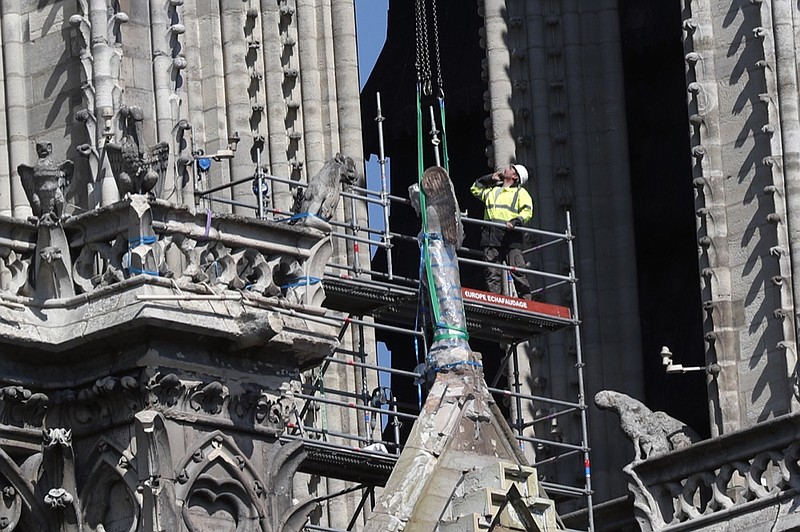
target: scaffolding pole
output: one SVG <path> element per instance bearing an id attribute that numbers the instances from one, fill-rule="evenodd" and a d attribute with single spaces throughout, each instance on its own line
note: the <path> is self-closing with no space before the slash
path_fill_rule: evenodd
<path id="1" fill-rule="evenodd" d="M 418 415 L 400 410 L 391 389 L 382 398 L 380 408 L 372 405 L 368 382 L 373 371 L 380 389 L 380 375 L 385 374 L 397 379 L 412 379 L 416 386 L 425 379 L 425 374 L 409 369 L 370 363 L 367 355 L 375 348 L 364 341 L 363 328 L 407 336 L 410 342 L 417 340 L 427 350 L 427 333 L 423 326 L 403 327 L 367 320 L 362 316 L 338 315 L 325 309 L 283 308 L 264 298 L 251 298 L 244 291 L 238 295 L 215 294 L 197 295 L 176 294 L 174 299 L 199 298 L 238 299 L 244 304 L 270 307 L 276 311 L 343 328 L 356 325 L 362 332 L 354 349 L 339 349 L 335 355 L 326 357 L 319 380 L 307 393 L 293 394 L 296 399 L 305 403 L 301 415 L 318 405 L 324 412 L 310 423 L 288 423 L 287 429 L 301 434 L 285 434 L 279 438 L 285 441 L 298 439 L 334 450 L 356 450 L 369 456 L 396 457 L 402 450 L 399 427 L 403 420 L 414 420 Z M 584 375 L 585 364 L 582 352 L 577 283 L 571 217 L 566 212 L 566 231 L 562 233 L 531 228 L 513 229 L 538 237 L 538 244 L 522 252 L 528 257 L 557 246 L 565 246 L 569 262 L 569 273 L 565 274 L 529 268 L 514 268 L 504 265 L 491 265 L 506 271 L 516 270 L 542 283 L 531 292 L 545 294 L 554 287 L 569 285 L 571 297 L 570 317 L 565 320 L 574 335 L 578 396 L 575 400 L 526 393 L 520 380 L 520 365 L 525 354 L 521 353 L 517 343 L 509 345 L 503 363 L 509 370 L 509 387 L 504 389 L 495 387 L 499 377 L 492 382 L 490 393 L 513 401 L 511 425 L 521 449 L 528 443 L 547 449 L 555 454 L 534 462 L 534 467 L 544 467 L 580 458 L 583 480 L 580 486 L 548 481 L 541 484 L 551 493 L 566 497 L 583 499 L 587 510 L 589 531 L 594 531 L 591 467 Z M 390 194 L 382 136 L 383 118 L 378 94 L 377 122 L 379 131 L 381 183 L 379 192 L 359 187 L 341 192 L 351 214 L 349 221 L 331 220 L 331 237 L 345 241 L 354 252 L 345 264 L 330 262 L 327 269 L 349 272 L 341 275 L 327 274 L 330 278 L 371 287 L 377 290 L 402 288 L 411 296 L 420 290 L 419 279 L 401 277 L 394 274 L 392 244 L 395 239 L 416 240 L 416 236 L 391 232 L 389 215 L 392 205 L 411 206 L 408 199 Z M 196 197 L 211 202 L 252 208 L 258 218 L 273 217 L 273 222 L 287 222 L 293 214 L 269 208 L 260 200 L 267 182 L 283 183 L 296 187 L 307 187 L 304 183 L 266 174 L 259 165 L 252 177 L 195 192 Z M 550 422 L 555 428 L 558 418 L 575 416 L 580 426 L 580 442 L 559 441 L 560 433 L 552 439 L 525 436 L 525 431 L 537 424 Z M 353 366 L 356 377 L 354 390 L 336 390 L 324 386 L 325 372 L 332 363 Z M 342 408 L 359 414 L 355 434 L 328 430 L 326 419 Z M 256 179 L 254 190 L 258 196 L 253 205 L 213 195 L 221 190 Z M 386 272 L 374 271 L 358 261 L 359 244 L 369 245 L 370 249 L 383 249 L 386 254 Z M 362 227 L 355 213 L 358 202 L 379 206 L 382 210 L 383 228 Z M 468 257 L 478 255 L 476 250 L 461 247 L 458 259 L 460 263 L 485 267 L 487 262 Z M 534 402 L 550 405 L 546 415 L 527 416 L 525 406 Z M 394 441 L 383 440 L 383 429 L 379 440 L 373 439 L 375 419 L 380 419 L 380 428 L 391 427 Z M 462 222 L 481 226 L 503 225 L 463 216 Z M 319 440 L 328 437 L 359 443 L 356 447 Z M 337 530 L 307 523 L 307 530 Z M 357 512 L 364 511 L 368 501 L 365 494 L 358 506 Z M 353 399 L 349 401 L 319 395 L 326 394 Z M 367 448 L 374 444 L 381 444 L 384 450 Z M 419 405 L 402 405 L 414 409 Z"/>

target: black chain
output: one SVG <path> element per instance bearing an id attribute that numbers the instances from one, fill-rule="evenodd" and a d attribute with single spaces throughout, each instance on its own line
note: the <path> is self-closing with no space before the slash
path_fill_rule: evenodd
<path id="1" fill-rule="evenodd" d="M 422 90 L 425 95 L 432 95 L 430 59 L 428 41 L 428 35 L 426 5 L 426 0 L 416 0 L 415 8 L 416 28 L 416 65 L 418 81 L 422 85 Z"/>
<path id="2" fill-rule="evenodd" d="M 432 20 L 434 28 L 434 49 L 437 72 L 437 80 L 438 96 L 443 99 L 444 93 L 442 73 L 439 40 L 439 27 L 437 9 L 437 0 L 432 0 Z"/>

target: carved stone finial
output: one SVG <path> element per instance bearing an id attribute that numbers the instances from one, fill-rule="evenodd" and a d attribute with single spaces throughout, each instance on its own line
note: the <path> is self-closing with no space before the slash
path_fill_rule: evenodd
<path id="1" fill-rule="evenodd" d="M 456 250 L 463 238 L 463 227 L 454 186 L 446 170 L 438 165 L 424 170 L 420 186 L 415 184 L 408 188 L 412 205 L 420 216 L 424 215 L 427 225 L 420 234 L 419 238 L 424 240 L 430 263 L 440 265 L 435 273 L 430 269 L 425 276 L 425 288 L 433 302 L 430 309 L 438 307 L 439 313 L 433 318 L 436 324 L 435 339 L 429 351 L 430 358 L 434 366 L 442 367 L 477 362 L 468 342 L 466 317 L 463 308 L 458 263 L 456 259 Z M 428 239 L 427 234 L 436 234 L 442 237 Z M 424 195 L 424 209 L 420 198 Z"/>

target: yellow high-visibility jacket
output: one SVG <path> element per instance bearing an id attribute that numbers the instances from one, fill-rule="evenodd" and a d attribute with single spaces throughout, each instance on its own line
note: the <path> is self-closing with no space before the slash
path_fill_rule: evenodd
<path id="1" fill-rule="evenodd" d="M 481 178 L 472 185 L 470 192 L 485 204 L 485 210 L 484 219 L 497 222 L 515 221 L 515 226 L 526 223 L 532 218 L 534 210 L 532 197 L 524 187 L 516 186 L 509 187 L 495 186 L 490 186 L 485 178 Z"/>

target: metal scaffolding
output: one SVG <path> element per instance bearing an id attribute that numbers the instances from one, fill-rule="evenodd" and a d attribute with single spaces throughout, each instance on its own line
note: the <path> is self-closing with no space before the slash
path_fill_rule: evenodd
<path id="1" fill-rule="evenodd" d="M 383 151 L 381 106 L 378 98 L 378 121 L 380 144 L 380 190 L 356 187 L 341 193 L 351 214 L 349 223 L 331 219 L 332 235 L 349 248 L 330 263 L 323 283 L 326 295 L 326 315 L 310 318 L 340 327 L 340 338 L 355 331 L 360 339 L 368 329 L 374 334 L 391 333 L 407 338 L 420 363 L 415 367 L 398 367 L 390 361 L 380 361 L 378 345 L 343 345 L 318 368 L 306 371 L 301 391 L 292 395 L 303 405 L 281 440 L 303 440 L 308 456 L 299 471 L 351 483 L 350 487 L 319 497 L 320 502 L 356 492 L 362 494 L 346 529 L 352 531 L 374 500 L 375 488 L 384 485 L 403 447 L 402 425 L 416 420 L 425 390 L 428 331 L 420 306 L 419 279 L 396 275 L 392 250 L 397 240 L 416 240 L 416 236 L 392 232 L 390 212 L 393 208 L 411 208 L 409 199 L 389 194 Z M 508 405 L 509 423 L 521 448 L 536 451 L 532 465 L 539 469 L 543 489 L 559 504 L 570 500 L 570 511 L 585 509 L 589 531 L 594 530 L 587 413 L 576 272 L 571 221 L 567 212 L 564 232 L 515 228 L 536 238 L 537 244 L 524 252 L 528 264 L 547 249 L 560 248 L 569 261 L 566 274 L 534 268 L 516 269 L 531 278 L 535 301 L 525 301 L 512 296 L 496 297 L 480 290 L 466 289 L 464 302 L 470 337 L 501 343 L 505 354 L 499 373 L 485 376 L 497 403 Z M 573 334 L 577 397 L 552 397 L 534 393 L 531 385 L 520 379 L 520 367 L 530 363 L 531 350 L 526 341 L 558 330 Z M 232 204 L 230 199 L 214 195 L 225 188 L 252 180 L 256 199 L 254 204 L 235 203 L 253 209 L 254 216 L 277 221 L 288 221 L 295 213 L 269 208 L 270 184 L 280 183 L 301 189 L 307 184 L 267 174 L 259 166 L 251 179 L 195 192 L 196 199 L 210 207 L 216 202 Z M 358 203 L 377 205 L 381 209 L 379 229 L 356 216 Z M 350 390 L 330 385 L 327 377 L 343 365 L 355 376 Z M 557 286 L 568 287 L 571 306 L 563 307 L 541 301 Z M 386 271 L 377 271 L 364 262 L 364 245 L 371 252 L 381 248 L 386 258 Z M 417 388 L 418 404 L 399 403 L 393 391 L 402 386 Z M 459 263 L 486 267 L 475 250 L 459 249 Z M 335 431 L 327 425 L 335 416 L 357 420 L 348 431 Z M 326 527 L 319 522 L 306 524 L 306 530 L 345 530 Z M 501 225 L 464 216 L 463 223 L 481 225 Z M 575 431 L 564 430 L 564 426 L 577 426 Z M 513 268 L 501 264 L 500 268 L 509 271 Z M 506 287 L 513 292 L 513 282 Z"/>

